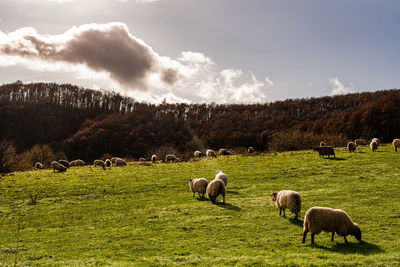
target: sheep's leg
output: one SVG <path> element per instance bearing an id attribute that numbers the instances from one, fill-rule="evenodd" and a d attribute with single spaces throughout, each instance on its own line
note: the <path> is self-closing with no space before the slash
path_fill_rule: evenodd
<path id="1" fill-rule="evenodd" d="M 225 203 L 225 196 L 223 196 L 223 203 Z"/>
<path id="2" fill-rule="evenodd" d="M 193 197 L 195 197 L 195 192 L 193 192 Z"/>
<path id="3" fill-rule="evenodd" d="M 314 238 L 315 234 L 311 234 L 311 243 L 314 244 Z"/>
<path id="4" fill-rule="evenodd" d="M 332 241 L 334 241 L 334 236 L 335 232 L 332 232 L 331 242 Z"/>
<path id="5" fill-rule="evenodd" d="M 345 243 L 347 244 L 348 242 L 346 238 L 346 236 L 344 236 Z"/>
<path id="6" fill-rule="evenodd" d="M 285 215 L 285 209 L 283 209 L 283 217 L 287 217 Z"/>
<path id="7" fill-rule="evenodd" d="M 302 243 L 305 243 L 307 232 L 308 234 L 308 230 L 306 230 L 303 232 L 303 236 Z"/>
<path id="8" fill-rule="evenodd" d="M 280 212 L 279 214 L 281 217 L 282 209 L 283 208 L 280 208 Z"/>
<path id="9" fill-rule="evenodd" d="M 298 220 L 298 212 L 296 212 L 295 215 L 295 220 Z"/>

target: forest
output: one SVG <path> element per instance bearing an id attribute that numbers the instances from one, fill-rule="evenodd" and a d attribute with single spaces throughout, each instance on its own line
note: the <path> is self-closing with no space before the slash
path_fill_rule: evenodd
<path id="1" fill-rule="evenodd" d="M 227 148 L 235 152 L 252 145 L 258 152 L 285 151 L 311 148 L 323 140 L 332 146 L 345 146 L 349 140 L 359 138 L 370 139 L 377 136 L 383 142 L 389 142 L 399 137 L 400 123 L 400 90 L 395 89 L 316 98 L 298 99 L 291 99 L 269 103 L 244 105 L 240 104 L 172 104 L 164 102 L 157 105 L 138 101 L 114 92 L 103 90 L 91 90 L 69 84 L 43 83 L 23 83 L 19 81 L 0 86 L 0 172 L 22 169 L 29 169 L 37 160 L 50 161 L 52 157 L 64 157 L 70 160 L 79 158 L 89 162 L 107 155 L 115 155 L 130 159 L 149 157 L 153 154 L 175 153 L 184 159 L 189 157 L 196 150 Z"/>

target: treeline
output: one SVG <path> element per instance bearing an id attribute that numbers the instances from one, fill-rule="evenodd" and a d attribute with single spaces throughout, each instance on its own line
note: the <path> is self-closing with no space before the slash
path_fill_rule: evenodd
<path id="1" fill-rule="evenodd" d="M 43 83 L 24 84 L 20 82 L 0 86 L 0 138 L 13 142 L 17 153 L 27 151 L 35 145 L 49 145 L 55 151 L 63 151 L 69 159 L 81 158 L 88 161 L 101 157 L 104 153 L 132 158 L 147 157 L 153 153 L 168 151 L 178 153 L 192 152 L 198 149 L 211 148 L 218 149 L 222 147 L 232 149 L 251 146 L 255 147 L 258 151 L 303 149 L 312 147 L 324 139 L 333 145 L 345 145 L 347 141 L 362 137 L 366 139 L 378 137 L 384 142 L 389 142 L 400 135 L 400 90 L 388 90 L 318 98 L 288 100 L 271 103 L 246 105 L 232 104 L 221 105 L 209 104 L 172 104 L 164 103 L 157 105 L 138 102 L 132 99 L 113 92 L 90 90 L 67 84 Z"/>

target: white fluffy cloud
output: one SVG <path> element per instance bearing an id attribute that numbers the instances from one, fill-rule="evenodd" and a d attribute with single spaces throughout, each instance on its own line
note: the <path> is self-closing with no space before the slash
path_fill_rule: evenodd
<path id="1" fill-rule="evenodd" d="M 97 87 L 108 88 L 126 93 L 140 100 L 159 102 L 165 99 L 171 102 L 186 102 L 251 103 L 268 101 L 266 89 L 275 85 L 267 76 L 263 81 L 258 80 L 253 73 L 231 68 L 221 70 L 212 59 L 201 53 L 189 51 L 182 52 L 178 58 L 174 59 L 169 57 L 161 56 L 142 40 L 131 35 L 126 25 L 118 22 L 105 24 L 90 24 L 74 27 L 60 35 L 46 35 L 40 34 L 33 28 L 22 28 L 10 33 L 0 32 L 0 66 L 6 66 L 19 65 L 33 71 L 48 72 L 58 72 L 71 78 L 71 83 L 78 83 L 83 80 L 90 81 Z"/>
<path id="2" fill-rule="evenodd" d="M 336 95 L 343 94 L 347 94 L 353 92 L 352 88 L 353 88 L 352 84 L 350 84 L 350 87 L 347 87 L 336 77 L 334 78 L 329 79 L 329 82 L 332 86 L 333 87 L 330 94 L 331 96 Z"/>

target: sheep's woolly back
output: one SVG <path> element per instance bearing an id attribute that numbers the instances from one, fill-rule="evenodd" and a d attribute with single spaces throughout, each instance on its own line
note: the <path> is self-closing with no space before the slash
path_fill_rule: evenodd
<path id="1" fill-rule="evenodd" d="M 201 157 L 202 156 L 202 152 L 200 151 L 195 151 L 194 154 L 195 157 Z"/>
<path id="2" fill-rule="evenodd" d="M 367 144 L 365 140 L 361 139 L 357 139 L 353 142 L 358 146 L 359 145 L 366 145 Z"/>
<path id="3" fill-rule="evenodd" d="M 63 165 L 56 161 L 53 161 L 51 164 L 51 166 L 53 170 L 57 170 L 61 172 L 67 171 L 66 170 L 67 168 Z"/>
<path id="4" fill-rule="evenodd" d="M 112 163 L 115 163 L 118 158 L 119 157 L 112 157 L 111 160 Z"/>
<path id="5" fill-rule="evenodd" d="M 207 187 L 206 192 L 207 197 L 211 199 L 212 202 L 215 202 L 216 199 L 220 194 L 225 197 L 226 192 L 225 185 L 223 181 L 219 179 L 214 179 L 209 183 Z"/>
<path id="6" fill-rule="evenodd" d="M 353 222 L 346 212 L 340 209 L 335 209 L 323 207 L 311 207 L 306 213 L 304 218 L 303 229 L 304 231 L 308 231 L 312 234 L 318 234 L 322 231 L 329 232 L 336 232 L 340 236 L 345 236 L 354 234 L 355 228 L 359 226 Z"/>
<path id="7" fill-rule="evenodd" d="M 168 154 L 165 156 L 165 160 L 166 162 L 168 161 L 172 161 L 177 162 L 178 160 L 178 158 L 173 154 Z"/>
<path id="8" fill-rule="evenodd" d="M 299 213 L 301 209 L 301 198 L 299 193 L 295 191 L 289 190 L 282 190 L 278 192 L 277 193 L 275 203 L 278 208 L 288 209 L 293 213 Z"/>
<path id="9" fill-rule="evenodd" d="M 189 180 L 189 184 L 190 190 L 194 193 L 206 193 L 206 191 L 208 183 L 207 179 L 203 178 L 197 178 L 195 179 L 191 179 Z"/>
<path id="10" fill-rule="evenodd" d="M 126 161 L 120 158 L 118 158 L 115 160 L 115 164 L 118 166 L 126 166 L 127 165 Z"/>
<path id="11" fill-rule="evenodd" d="M 396 150 L 399 146 L 400 148 L 400 139 L 394 139 L 392 143 L 393 146 Z"/>
<path id="12" fill-rule="evenodd" d="M 59 160 L 58 162 L 67 168 L 71 167 L 70 166 L 69 162 L 66 160 Z"/>
<path id="13" fill-rule="evenodd" d="M 79 159 L 75 160 L 74 160 L 70 162 L 70 166 L 84 166 L 85 164 L 85 162 L 83 160 Z"/>
<path id="14" fill-rule="evenodd" d="M 378 149 L 379 144 L 377 144 L 379 143 L 375 141 L 371 141 L 370 145 L 370 149 L 374 151 L 374 150 Z"/>
<path id="15" fill-rule="evenodd" d="M 43 169 L 43 167 L 42 163 L 38 162 L 35 163 L 35 168 L 38 169 Z"/>
<path id="16" fill-rule="evenodd" d="M 212 150 L 211 149 L 207 149 L 206 152 L 206 156 L 209 157 L 216 157 L 216 153 Z"/>
<path id="17" fill-rule="evenodd" d="M 224 173 L 221 171 L 217 171 L 216 174 L 215 179 L 220 179 L 224 182 L 225 186 L 227 186 L 228 180 L 228 176 Z"/>
<path id="18" fill-rule="evenodd" d="M 231 154 L 227 149 L 223 148 L 222 147 L 219 151 L 219 155 L 231 155 Z"/>

